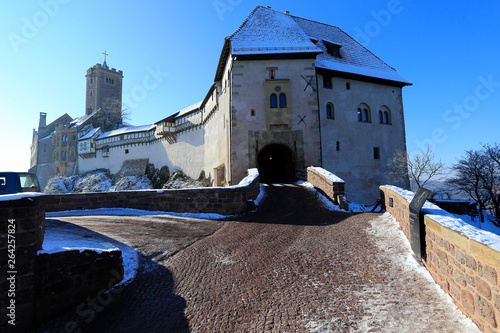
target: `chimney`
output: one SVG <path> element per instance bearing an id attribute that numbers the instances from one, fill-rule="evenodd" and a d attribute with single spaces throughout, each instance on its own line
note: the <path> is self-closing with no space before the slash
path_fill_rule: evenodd
<path id="1" fill-rule="evenodd" d="M 46 117 L 47 113 L 43 112 L 40 112 L 39 127 L 39 128 L 46 127 Z"/>
<path id="2" fill-rule="evenodd" d="M 291 14 L 290 13 L 287 9 L 284 13 L 287 15 Z"/>

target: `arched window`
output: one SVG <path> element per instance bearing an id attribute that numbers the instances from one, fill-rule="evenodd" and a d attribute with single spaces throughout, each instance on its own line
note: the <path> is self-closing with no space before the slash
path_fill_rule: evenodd
<path id="1" fill-rule="evenodd" d="M 281 93 L 279 96 L 280 108 L 285 108 L 287 107 L 286 96 L 284 93 Z"/>
<path id="2" fill-rule="evenodd" d="M 91 89 L 90 91 L 90 95 L 92 98 L 93 94 L 93 91 Z"/>
<path id="3" fill-rule="evenodd" d="M 379 123 L 384 124 L 391 124 L 391 114 L 389 108 L 386 106 L 382 106 L 379 111 Z"/>
<path id="4" fill-rule="evenodd" d="M 328 119 L 334 119 L 334 108 L 332 103 L 328 103 L 326 106 L 326 114 Z"/>
<path id="5" fill-rule="evenodd" d="M 360 104 L 357 110 L 358 112 L 358 121 L 361 122 L 371 122 L 371 116 L 369 106 L 363 103 L 361 104 Z"/>
<path id="6" fill-rule="evenodd" d="M 277 108 L 277 95 L 275 94 L 271 94 L 270 99 L 270 107 L 273 108 Z"/>

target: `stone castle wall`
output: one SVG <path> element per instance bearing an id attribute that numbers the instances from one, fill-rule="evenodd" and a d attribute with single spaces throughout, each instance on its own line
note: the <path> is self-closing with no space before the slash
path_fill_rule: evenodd
<path id="1" fill-rule="evenodd" d="M 45 215 L 43 196 L 31 197 L 24 196 L 16 199 L 0 201 L 0 252 L 1 272 L 0 276 L 4 277 L 0 283 L 0 331 L 4 332 L 17 330 L 21 331 L 26 330 L 31 326 L 34 316 L 34 289 L 36 257 L 37 251 L 42 249 Z M 7 322 L 14 319 L 15 326 Z"/>
<path id="2" fill-rule="evenodd" d="M 500 252 L 470 238 L 437 222 L 426 214 L 424 218 L 425 228 L 425 249 L 426 255 L 423 260 L 424 265 L 429 271 L 436 282 L 451 296 L 453 301 L 461 310 L 465 314 L 474 321 L 483 332 L 498 332 L 500 328 L 500 282 L 499 278 L 500 268 Z M 381 187 L 384 199 L 386 210 L 394 216 L 401 226 L 407 238 L 411 239 L 409 212 L 409 204 L 406 199 L 394 191 L 387 188 Z"/>
<path id="3" fill-rule="evenodd" d="M 89 297 L 97 297 L 97 302 L 105 305 L 111 296 L 103 296 L 106 291 L 113 289 L 114 285 L 123 279 L 124 273 L 122 255 L 121 251 L 103 252 L 99 253 L 89 250 L 82 251 L 70 251 L 51 253 L 42 253 L 37 256 L 35 274 L 35 323 L 41 323 L 54 317 L 74 306 L 85 301 Z"/>
<path id="4" fill-rule="evenodd" d="M 104 208 L 128 208 L 155 211 L 202 213 L 213 213 L 225 215 L 237 214 L 247 212 L 249 203 L 257 198 L 260 191 L 260 180 L 258 173 L 247 176 L 240 185 L 231 187 L 217 187 L 194 189 L 162 190 L 153 190 L 110 192 L 69 194 L 45 195 L 47 212 Z"/>

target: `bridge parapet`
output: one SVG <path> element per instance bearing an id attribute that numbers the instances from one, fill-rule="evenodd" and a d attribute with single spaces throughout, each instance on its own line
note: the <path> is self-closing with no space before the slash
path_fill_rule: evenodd
<path id="1" fill-rule="evenodd" d="M 500 327 L 500 266 L 500 236 L 494 235 L 471 226 L 435 205 L 427 202 L 421 211 L 424 215 L 425 233 L 425 249 L 422 262 L 442 289 L 450 295 L 453 301 L 462 312 L 475 322 L 483 332 L 497 332 Z M 413 197 L 413 192 L 407 191 L 394 186 L 380 186 L 383 201 L 386 210 L 397 220 L 406 236 L 411 241 L 409 203 Z"/>
<path id="2" fill-rule="evenodd" d="M 323 194 L 327 196 L 330 200 L 336 204 L 340 204 L 346 201 L 343 198 L 345 194 L 345 181 L 340 178 L 332 173 L 322 168 L 316 167 L 307 167 L 307 181 Z"/>

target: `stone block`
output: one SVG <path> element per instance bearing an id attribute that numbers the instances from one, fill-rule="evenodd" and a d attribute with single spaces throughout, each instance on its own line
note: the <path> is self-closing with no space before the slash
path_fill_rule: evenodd
<path id="1" fill-rule="evenodd" d="M 466 254 L 465 257 L 465 263 L 467 268 L 474 270 L 472 271 L 477 271 L 477 264 L 475 258 L 473 256 Z"/>
<path id="2" fill-rule="evenodd" d="M 475 308 L 474 297 L 469 291 L 465 290 L 461 290 L 460 303 L 461 301 L 462 306 L 466 313 L 469 317 L 473 315 L 475 312 Z"/>
<path id="3" fill-rule="evenodd" d="M 457 269 L 454 269 L 453 272 L 452 277 L 457 284 L 458 285 L 464 287 L 467 285 L 464 273 Z"/>
<path id="4" fill-rule="evenodd" d="M 484 320 L 484 321 L 490 325 L 495 328 L 497 327 L 497 323 L 494 309 L 493 308 L 489 302 L 483 297 L 479 295 L 476 295 L 475 300 L 475 304 L 477 311 L 478 316 Z"/>
<path id="5" fill-rule="evenodd" d="M 487 282 L 482 279 L 478 278 L 476 280 L 477 288 L 478 292 L 489 300 L 491 300 L 492 295 L 491 293 L 491 289 Z"/>
<path id="6" fill-rule="evenodd" d="M 494 268 L 488 265 L 485 265 L 484 268 L 483 275 L 486 280 L 490 283 L 495 286 L 497 285 L 497 270 Z"/>

